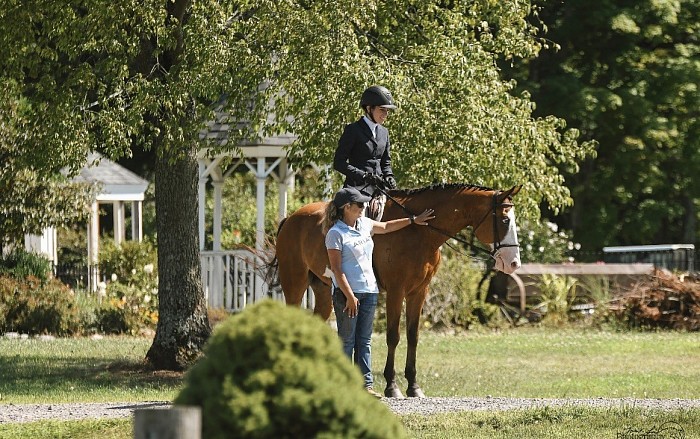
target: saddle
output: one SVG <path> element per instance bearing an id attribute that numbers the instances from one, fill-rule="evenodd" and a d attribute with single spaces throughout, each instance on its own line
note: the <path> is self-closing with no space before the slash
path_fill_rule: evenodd
<path id="1" fill-rule="evenodd" d="M 386 203 L 386 196 L 383 194 L 372 198 L 365 208 L 365 216 L 375 221 L 380 221 L 383 215 L 384 207 Z"/>

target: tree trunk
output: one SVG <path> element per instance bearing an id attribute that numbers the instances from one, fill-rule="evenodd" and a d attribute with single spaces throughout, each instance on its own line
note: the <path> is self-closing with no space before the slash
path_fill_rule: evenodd
<path id="1" fill-rule="evenodd" d="M 198 170 L 196 158 L 196 147 L 192 146 L 185 154 L 169 161 L 169 154 L 165 152 L 157 158 L 155 172 L 158 252 L 159 298 L 159 318 L 153 343 L 145 357 L 155 369 L 184 370 L 198 358 L 204 345 L 211 333 L 201 278 L 201 268 L 199 255 L 197 199 Z"/>

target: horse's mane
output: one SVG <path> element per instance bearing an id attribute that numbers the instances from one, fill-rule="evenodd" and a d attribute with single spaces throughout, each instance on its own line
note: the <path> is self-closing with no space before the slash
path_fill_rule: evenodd
<path id="1" fill-rule="evenodd" d="M 397 189 L 394 191 L 406 195 L 411 195 L 430 190 L 460 189 L 474 190 L 491 191 L 495 189 L 487 187 L 478 185 L 462 183 L 435 183 L 428 186 L 418 188 L 404 189 Z"/>

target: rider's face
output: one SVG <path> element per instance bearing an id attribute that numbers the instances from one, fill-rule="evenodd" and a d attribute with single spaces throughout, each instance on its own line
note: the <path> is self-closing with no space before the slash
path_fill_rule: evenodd
<path id="1" fill-rule="evenodd" d="M 376 107 L 372 107 L 370 111 L 375 122 L 379 124 L 383 124 L 387 118 L 389 111 L 389 109 L 380 107 L 378 106 L 374 106 Z"/>

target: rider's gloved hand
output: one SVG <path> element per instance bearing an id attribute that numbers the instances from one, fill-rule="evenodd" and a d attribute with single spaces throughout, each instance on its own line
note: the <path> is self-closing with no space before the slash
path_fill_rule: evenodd
<path id="1" fill-rule="evenodd" d="M 376 186 L 382 187 L 384 186 L 384 182 L 380 176 L 374 173 L 370 172 L 366 172 L 363 178 L 364 182 L 371 185 Z"/>
<path id="2" fill-rule="evenodd" d="M 384 180 L 385 186 L 389 189 L 395 189 L 397 188 L 397 184 L 395 179 L 393 175 L 388 175 Z"/>

